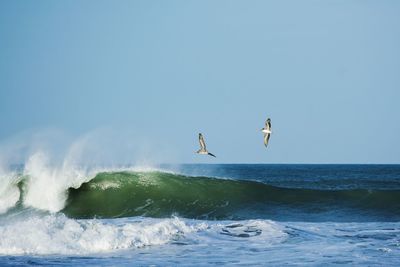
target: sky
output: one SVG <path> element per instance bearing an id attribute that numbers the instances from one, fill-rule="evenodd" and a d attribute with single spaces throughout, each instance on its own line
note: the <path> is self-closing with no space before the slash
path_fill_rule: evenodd
<path id="1" fill-rule="evenodd" d="M 400 163 L 400 1 L 339 0 L 271 1 L 189 1 L 93 1 L 5 1 L 0 1 L 0 140 L 0 153 L 7 154 L 11 145 L 38 141 L 50 143 L 54 139 L 78 143 L 87 140 L 94 149 L 88 155 L 105 155 L 114 162 L 125 161 L 131 156 L 135 160 L 153 160 L 168 163 Z M 264 148 L 261 130 L 267 117 L 271 118 L 273 131 L 268 148 Z M 197 155 L 199 131 L 203 133 L 208 148 L 217 158 Z"/>

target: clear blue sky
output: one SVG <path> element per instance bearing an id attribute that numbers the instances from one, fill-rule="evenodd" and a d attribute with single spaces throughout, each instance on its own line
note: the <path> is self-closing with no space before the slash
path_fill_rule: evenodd
<path id="1" fill-rule="evenodd" d="M 359 1 L 355 0 L 319 1 L 79 1 L 4 1 L 0 1 L 0 139 L 3 143 L 24 131 L 34 132 L 49 128 L 56 128 L 77 138 L 87 133 L 105 129 L 114 133 L 102 138 L 103 142 L 120 142 L 113 148 L 136 142 L 152 147 L 144 157 L 158 152 L 153 148 L 159 145 L 164 150 L 162 161 L 168 162 L 269 163 L 400 163 L 400 1 Z M 210 151 L 218 156 L 215 160 L 193 154 L 198 149 L 197 135 L 200 130 L 204 134 Z M 268 115 L 272 119 L 273 133 L 268 150 L 264 148 L 260 131 Z"/>

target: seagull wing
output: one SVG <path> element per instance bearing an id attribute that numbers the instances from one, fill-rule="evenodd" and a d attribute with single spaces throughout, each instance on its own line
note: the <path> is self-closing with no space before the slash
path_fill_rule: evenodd
<path id="1" fill-rule="evenodd" d="M 206 151 L 206 145 L 203 137 L 201 133 L 199 133 L 199 139 L 200 147 L 202 151 Z"/>
<path id="2" fill-rule="evenodd" d="M 209 152 L 208 151 L 208 155 L 212 156 L 213 157 L 217 157 L 215 155 Z"/>

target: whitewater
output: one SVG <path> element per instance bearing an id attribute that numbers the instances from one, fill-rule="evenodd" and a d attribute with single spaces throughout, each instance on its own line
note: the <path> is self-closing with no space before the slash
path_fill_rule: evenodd
<path id="1" fill-rule="evenodd" d="M 154 167 L 143 167 L 132 165 L 115 167 L 79 165 L 67 160 L 54 165 L 46 154 L 39 152 L 29 157 L 24 164 L 0 168 L 0 266 L 37 264 L 42 265 L 174 265 L 199 266 L 208 264 L 217 265 L 335 265 L 399 266 L 400 260 L 400 165 L 314 165 L 210 164 L 158 165 Z"/>

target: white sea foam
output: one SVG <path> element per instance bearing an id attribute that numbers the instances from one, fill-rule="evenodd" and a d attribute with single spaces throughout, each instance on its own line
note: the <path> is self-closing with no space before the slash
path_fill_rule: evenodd
<path id="1" fill-rule="evenodd" d="M 182 234 L 197 230 L 196 227 L 186 225 L 184 222 L 178 219 L 167 219 L 150 223 L 137 221 L 118 224 L 114 224 L 96 220 L 75 220 L 66 218 L 64 215 L 49 215 L 42 217 L 32 217 L 9 224 L 0 228 L 0 254 L 81 254 L 105 252 L 121 249 L 136 248 L 151 245 L 158 245 L 166 243 L 176 236 Z"/>
<path id="2" fill-rule="evenodd" d="M 115 189 L 120 188 L 121 185 L 120 182 L 116 181 L 101 181 L 101 182 L 90 184 L 90 187 L 94 189 L 106 190 L 107 189 Z"/>
<path id="3" fill-rule="evenodd" d="M 228 238 L 235 238 L 221 235 L 221 230 L 225 224 L 203 221 L 184 220 L 179 218 L 160 219 L 142 218 L 136 218 L 104 220 L 78 220 L 70 219 L 61 214 L 43 215 L 27 215 L 25 219 L 13 218 L 0 224 L 0 254 L 7 255 L 36 254 L 57 254 L 76 255 L 100 253 L 139 248 L 147 246 L 161 245 L 177 241 L 181 242 L 204 239 L 208 242 L 223 242 Z M 263 247 L 271 240 L 279 240 L 286 235 L 277 224 L 267 221 L 251 221 L 244 224 L 260 228 L 262 232 L 258 239 L 262 238 Z M 248 238 L 250 243 L 254 238 Z"/>

